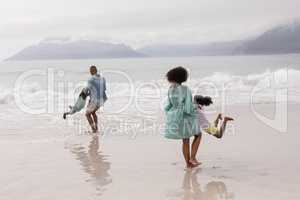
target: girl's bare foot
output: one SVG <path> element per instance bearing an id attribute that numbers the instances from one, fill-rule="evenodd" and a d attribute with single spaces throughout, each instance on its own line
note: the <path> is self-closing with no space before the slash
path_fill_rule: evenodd
<path id="1" fill-rule="evenodd" d="M 223 135 L 219 133 L 214 135 L 212 136 L 214 136 L 218 139 L 220 139 L 224 136 Z"/>

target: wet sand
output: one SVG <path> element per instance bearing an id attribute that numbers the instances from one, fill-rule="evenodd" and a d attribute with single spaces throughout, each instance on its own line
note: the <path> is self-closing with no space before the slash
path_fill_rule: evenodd
<path id="1" fill-rule="evenodd" d="M 300 137 L 298 133 L 300 105 L 289 105 L 288 122 L 288 133 L 280 133 L 266 125 L 255 117 L 248 106 L 235 106 L 227 107 L 226 112 L 237 120 L 228 129 L 228 134 L 220 141 L 204 134 L 198 157 L 204 165 L 192 170 L 185 170 L 181 150 L 181 142 L 164 139 L 160 133 L 143 133 L 135 135 L 117 133 L 103 135 L 108 130 L 103 130 L 101 135 L 79 134 L 64 121 L 59 118 L 52 120 L 54 116 L 43 116 L 27 118 L 27 122 L 19 125 L 14 122 L 9 122 L 1 125 L 0 146 L 1 155 L 0 160 L 0 200 L 39 200 L 70 199 L 74 200 L 91 199 L 112 199 L 116 200 L 133 199 L 154 199 L 187 200 L 191 199 L 208 200 L 226 199 L 247 200 L 263 200 L 267 199 L 278 200 L 286 199 L 291 200 L 300 200 L 299 184 L 300 155 L 299 153 Z M 268 116 L 273 115 L 273 104 L 262 104 L 257 106 L 258 111 Z M 39 119 L 40 126 L 35 126 L 32 120 Z M 105 111 L 101 117 L 103 122 L 107 117 Z M 130 119 L 128 115 L 118 117 Z M 159 115 L 158 121 L 162 121 L 163 117 Z M 25 129 L 26 125 L 31 128 Z"/>

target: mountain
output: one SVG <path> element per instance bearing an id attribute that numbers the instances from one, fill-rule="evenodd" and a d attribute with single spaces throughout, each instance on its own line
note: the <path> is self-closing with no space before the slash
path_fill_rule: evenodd
<path id="1" fill-rule="evenodd" d="M 177 57 L 182 56 L 197 56 L 220 55 L 240 55 L 263 54 L 281 54 L 296 53 L 300 53 L 300 23 L 296 23 L 287 25 L 278 26 L 267 31 L 254 38 L 249 38 L 244 40 L 227 42 L 218 42 L 206 44 L 165 44 L 155 45 L 144 47 L 137 50 L 140 52 L 145 54 L 149 56 L 159 56 L 164 57 L 173 56 Z"/>
<path id="2" fill-rule="evenodd" d="M 176 56 L 174 57 L 195 56 L 200 56 L 221 55 L 230 55 L 234 54 L 236 49 L 241 45 L 241 41 L 232 41 L 230 42 L 219 42 L 204 44 L 161 44 L 148 46 L 137 50 L 137 51 L 149 56 L 158 57 L 160 56 L 165 57 L 163 56 L 169 57 Z"/>
<path id="3" fill-rule="evenodd" d="M 253 39 L 244 42 L 236 51 L 237 53 L 244 54 L 281 54 L 296 53 L 300 53 L 300 21 L 293 24 L 285 25 L 278 26 L 265 32 L 259 36 Z"/>
<path id="4" fill-rule="evenodd" d="M 277 26 L 267 31 L 254 38 L 249 38 L 244 40 L 223 42 L 218 42 L 203 44 L 160 44 L 148 46 L 135 50 L 130 47 L 123 44 L 115 44 L 86 40 L 72 41 L 68 39 L 60 40 L 46 40 L 36 45 L 26 48 L 15 55 L 6 60 L 34 60 L 57 59 L 80 59 L 113 58 L 143 57 L 147 56 L 156 57 L 173 57 L 196 56 L 223 55 L 240 55 L 263 54 L 277 54 L 300 53 L 300 22 L 294 22 L 296 23 Z"/>
<path id="5" fill-rule="evenodd" d="M 144 57 L 144 55 L 134 50 L 130 47 L 122 44 L 114 44 L 95 41 L 84 40 L 74 41 L 53 41 L 45 40 L 37 45 L 31 46 L 26 48 L 6 60 L 40 60 L 63 59 L 86 59 L 109 58 L 119 58 L 140 57 Z"/>

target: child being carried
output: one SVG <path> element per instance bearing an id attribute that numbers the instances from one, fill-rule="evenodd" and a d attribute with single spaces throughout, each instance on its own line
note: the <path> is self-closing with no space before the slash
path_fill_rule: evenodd
<path id="1" fill-rule="evenodd" d="M 214 123 L 210 123 L 205 115 L 203 107 L 211 105 L 213 102 L 211 98 L 206 96 L 206 97 L 199 95 L 195 95 L 194 97 L 194 101 L 196 105 L 197 103 L 197 108 L 199 124 L 200 128 L 209 134 L 214 136 L 219 139 L 222 138 L 225 131 L 226 127 L 228 121 L 233 121 L 233 118 L 229 117 L 224 117 L 224 121 L 222 118 L 222 115 L 220 114 L 219 113 Z M 223 123 L 222 123 L 220 128 L 217 126 L 219 126 L 219 122 L 222 121 L 223 120 Z"/>
<path id="2" fill-rule="evenodd" d="M 87 95 L 88 97 L 90 92 L 87 88 L 83 88 L 74 106 L 69 106 L 70 110 L 69 112 L 65 112 L 63 115 L 63 117 L 65 120 L 67 115 L 71 115 L 77 112 L 79 112 L 85 107 Z"/>

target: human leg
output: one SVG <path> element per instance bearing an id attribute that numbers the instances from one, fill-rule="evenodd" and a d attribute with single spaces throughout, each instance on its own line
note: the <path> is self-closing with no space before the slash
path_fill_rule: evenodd
<path id="1" fill-rule="evenodd" d="M 199 147 L 199 146 L 201 142 L 202 135 L 201 134 L 199 135 L 195 135 L 194 138 L 192 145 L 191 152 L 190 162 L 193 164 L 197 165 L 201 164 L 197 161 L 196 157 Z"/>

